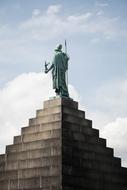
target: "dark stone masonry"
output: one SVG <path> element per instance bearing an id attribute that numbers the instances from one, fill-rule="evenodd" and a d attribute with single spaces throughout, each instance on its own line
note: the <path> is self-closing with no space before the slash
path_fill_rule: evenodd
<path id="1" fill-rule="evenodd" d="M 36 111 L 36 117 L 29 120 L 29 126 L 25 127 L 21 129 L 21 135 L 14 137 L 14 141 L 12 145 L 7 145 L 5 154 L 0 155 L 0 190 L 127 190 L 127 168 L 121 167 L 121 159 L 114 156 L 112 148 L 106 147 L 106 140 L 99 137 L 99 130 L 92 128 L 92 121 L 85 118 L 85 112 L 78 109 L 78 103 L 70 99 L 58 98 L 50 100 L 44 102 L 44 109 Z"/>

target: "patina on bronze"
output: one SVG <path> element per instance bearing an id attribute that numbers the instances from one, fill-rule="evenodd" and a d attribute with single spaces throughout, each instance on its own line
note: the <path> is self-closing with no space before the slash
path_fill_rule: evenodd
<path id="1" fill-rule="evenodd" d="M 67 79 L 68 62 L 69 58 L 67 54 L 68 53 L 63 52 L 62 50 L 62 46 L 60 43 L 60 46 L 59 44 L 55 50 L 55 53 L 51 66 L 48 68 L 49 63 L 46 63 L 45 61 L 45 73 L 48 73 L 51 69 L 52 71 L 52 77 L 53 85 L 53 89 L 55 89 L 56 95 L 59 95 L 61 97 L 69 97 Z"/>

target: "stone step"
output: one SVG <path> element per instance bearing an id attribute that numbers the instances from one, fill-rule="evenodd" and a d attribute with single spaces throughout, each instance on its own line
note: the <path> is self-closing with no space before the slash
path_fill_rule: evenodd
<path id="1" fill-rule="evenodd" d="M 31 154 L 30 153 L 26 155 L 25 156 L 25 157 L 17 157 L 17 155 L 13 154 L 12 153 L 13 157 L 10 158 L 10 155 L 7 156 L 6 166 L 6 170 L 19 169 L 21 169 L 23 167 L 33 167 L 38 166 L 38 168 L 40 163 L 41 167 L 43 165 L 45 165 L 45 163 L 49 164 L 50 162 L 54 162 L 54 164 L 56 159 L 57 161 L 60 157 L 60 155 L 52 156 L 51 152 L 51 148 L 48 156 L 42 154 L 42 156 L 40 151 L 38 156 L 40 156 L 39 159 L 36 155 L 34 159 L 33 157 L 34 153 L 30 156 L 27 156 Z M 114 166 L 116 167 L 120 167 L 121 165 L 121 160 L 118 158 L 106 159 L 109 157 L 104 157 L 104 155 L 100 154 L 99 155 L 95 154 L 90 155 L 88 152 L 86 157 L 86 151 L 83 156 L 81 153 L 82 157 L 82 159 L 76 155 L 72 156 L 76 159 L 75 160 L 69 159 L 67 154 L 65 155 L 63 155 L 63 163 L 78 165 L 83 165 L 83 161 L 84 159 L 86 164 L 88 162 L 93 163 L 95 161 L 97 163 L 108 165 Z M 49 151 L 45 150 L 46 153 Z M 0 170 L 0 171 L 4 171 L 2 170 L 4 169 Z M 61 149 L 57 150 L 60 151 L 60 150 Z M 36 154 L 37 152 L 37 151 L 35 152 Z M 57 151 L 56 149 L 55 151 Z M 13 158 L 14 156 L 14 160 Z"/>
<path id="2" fill-rule="evenodd" d="M 55 166 L 60 166 L 61 160 L 61 156 L 50 156 L 48 157 L 43 157 L 31 159 L 21 160 L 8 161 L 7 160 L 5 169 L 6 171 L 11 170 L 15 170 L 24 169 L 31 168 L 40 167 Z"/>
<path id="3" fill-rule="evenodd" d="M 44 186 L 44 187 L 42 186 L 42 188 L 31 188 L 29 189 L 29 188 L 26 189 L 27 188 L 23 189 L 23 190 L 61 190 L 61 185 L 60 184 L 54 184 L 52 185 L 52 184 L 51 185 L 49 183 L 48 186 Z M 64 187 L 62 187 L 62 190 L 63 190 Z M 18 190 L 22 190 L 22 189 L 18 189 Z M 50 185 L 50 186 L 49 186 Z M 14 190 L 15 190 L 15 189 Z M 17 190 L 17 189 L 16 190 Z"/>
<path id="4" fill-rule="evenodd" d="M 107 145 L 106 139 L 99 137 L 97 142 L 98 144 L 103 146 L 106 147 Z"/>
<path id="5" fill-rule="evenodd" d="M 40 188 L 41 187 L 35 188 L 29 188 L 31 189 L 27 188 L 28 189 L 25 188 L 24 190 L 47 190 L 51 190 L 51 187 L 53 190 L 54 185 L 53 187 L 48 186 L 44 187 Z M 59 187 L 56 187 L 56 185 L 54 190 L 59 190 Z M 22 190 L 24 189 L 20 188 L 21 189 L 18 188 L 18 190 Z M 17 187 L 16 189 L 12 189 L 14 190 L 17 190 Z"/>
<path id="6" fill-rule="evenodd" d="M 61 134 L 61 129 L 55 129 L 53 130 L 49 130 L 41 132 L 32 133 L 30 134 L 26 134 L 18 136 L 15 136 L 14 139 L 14 144 L 16 144 L 28 142 L 36 141 L 40 140 L 44 140 L 52 138 L 60 138 Z"/>
<path id="7" fill-rule="evenodd" d="M 42 143 L 42 141 L 33 142 L 20 144 L 16 145 L 9 145 L 7 146 L 7 150 L 6 159 L 11 159 L 9 160 L 18 159 L 23 159 L 32 158 L 32 156 L 36 158 L 44 156 L 48 156 L 53 154 L 57 154 L 57 151 L 59 156 L 60 152 L 60 149 L 61 143 L 59 139 L 54 139 L 54 141 L 47 141 L 47 140 Z M 108 148 L 103 148 L 104 150 L 98 151 L 98 150 L 94 144 L 93 147 L 92 145 L 93 149 L 91 148 L 91 144 L 85 143 L 86 144 L 80 142 L 80 143 L 76 141 L 72 142 L 69 142 L 69 139 L 68 142 L 64 142 L 65 148 L 65 153 L 68 153 L 68 157 L 70 154 L 72 157 L 72 151 L 73 149 L 73 154 L 74 156 L 78 154 L 79 152 L 79 155 L 83 155 L 88 156 L 92 151 L 92 156 L 96 157 L 102 155 L 107 155 L 109 159 L 112 158 L 112 149 Z M 105 149 L 107 149 L 106 154 L 105 154 Z M 74 145 L 75 143 L 76 145 L 76 146 Z M 34 148 L 33 146 L 34 143 Z M 41 153 L 42 151 L 42 155 Z M 47 151 L 47 155 L 46 153 Z M 109 156 L 110 154 L 110 158 Z"/>
<path id="8" fill-rule="evenodd" d="M 25 142 L 29 142 L 38 140 L 42 140 L 50 138 L 56 138 L 61 136 L 61 129 L 56 129 L 52 130 L 48 130 L 43 132 L 30 133 L 19 136 L 15 136 L 14 139 L 14 144 Z M 62 132 L 63 134 L 63 140 L 65 135 L 65 138 L 67 138 L 81 141 L 82 142 L 96 143 L 100 144 L 104 146 L 106 146 L 106 140 L 102 138 L 99 138 L 96 134 L 96 132 L 95 135 L 94 136 L 90 136 L 89 134 L 87 135 L 83 133 L 79 132 L 73 132 L 69 130 L 65 130 L 64 127 Z M 93 130 L 95 132 L 97 131 L 95 129 L 95 131 Z"/>
<path id="9" fill-rule="evenodd" d="M 1 154 L 3 155 L 0 155 L 0 171 L 5 169 L 5 154 Z"/>
<path id="10" fill-rule="evenodd" d="M 96 159 L 95 160 L 91 159 L 85 159 L 81 158 L 83 159 L 80 158 L 76 159 L 76 156 L 72 161 L 71 163 L 71 159 L 69 160 L 68 158 L 68 161 L 65 157 L 65 160 L 63 157 L 63 164 L 68 165 L 69 165 L 74 168 L 81 167 L 79 168 L 84 168 L 85 170 L 89 169 L 93 169 L 100 173 L 101 172 L 117 173 L 116 172 L 118 173 L 121 167 L 122 166 L 118 165 L 112 164 L 112 162 L 108 163 L 109 162 L 105 162 L 105 160 L 101 161 Z"/>
<path id="11" fill-rule="evenodd" d="M 61 170 L 59 165 L 55 166 L 57 165 L 51 165 L 53 166 L 48 166 L 38 167 L 30 168 L 22 169 L 18 170 L 18 178 L 28 178 L 42 176 L 46 177 L 51 176 L 59 176 L 60 174 L 60 170 Z M 12 171 L 17 171 L 17 169 L 12 169 L 14 170 L 10 170 L 10 171 L 14 172 Z M 7 171 L 8 173 L 8 170 L 4 170 L 6 171 L 2 171 L 6 173 Z"/>
<path id="12" fill-rule="evenodd" d="M 61 122 L 60 121 L 56 121 L 54 122 L 50 122 L 48 123 L 35 125 L 24 127 L 21 129 L 21 134 L 24 134 L 22 135 L 27 134 L 34 133 L 46 131 L 48 130 L 59 129 L 61 128 Z"/>
<path id="13" fill-rule="evenodd" d="M 49 145 L 49 147 L 38 149 L 29 150 L 18 152 L 9 152 L 9 154 L 7 154 L 6 159 L 6 160 L 10 162 L 11 161 L 16 161 L 31 159 L 43 158 L 52 157 L 50 158 L 54 157 L 62 155 L 61 154 L 61 147 L 59 146 L 54 146 L 50 147 Z"/>
<path id="14" fill-rule="evenodd" d="M 98 163 L 103 163 L 107 165 L 109 165 L 120 168 L 121 166 L 121 160 L 120 158 L 112 157 L 105 156 L 104 154 L 100 154 L 93 152 L 94 153 L 88 152 L 80 152 L 80 154 L 82 157 L 79 156 L 79 154 L 73 153 L 73 156 L 71 153 L 67 153 L 66 151 L 66 153 L 62 155 L 62 162 L 69 165 L 73 164 L 76 165 L 81 165 L 83 160 L 89 161 L 91 163 L 94 161 Z M 73 157 L 74 160 L 72 162 L 72 155 Z"/>
<path id="15" fill-rule="evenodd" d="M 56 122 L 52 122 L 41 124 L 35 125 L 24 127 L 22 129 L 21 134 L 34 133 L 44 131 L 56 129 L 61 128 L 61 122 L 59 121 L 54 121 Z M 64 129 L 62 130 L 66 130 L 69 129 L 70 130 L 79 132 L 80 131 L 87 134 L 91 135 L 95 135 L 99 136 L 99 130 L 97 129 L 91 129 L 91 128 L 90 126 L 89 128 L 89 124 L 84 126 L 85 125 L 78 125 L 68 121 L 64 121 L 63 124 L 62 128 Z M 91 122 L 90 120 L 90 125 L 91 127 Z M 89 120 L 88 121 L 89 123 Z"/>
<path id="16" fill-rule="evenodd" d="M 0 163 L 5 161 L 5 154 L 1 154 L 0 157 Z"/>
<path id="17" fill-rule="evenodd" d="M 73 141 L 69 142 L 64 141 L 62 148 L 62 150 L 63 152 L 61 153 L 65 154 L 66 152 L 70 155 L 72 155 L 72 152 L 74 156 L 74 154 L 78 154 L 81 155 L 79 154 L 89 151 L 87 152 L 91 151 L 93 152 L 102 154 L 106 156 L 113 157 L 114 155 L 114 150 L 111 148 L 102 146 L 101 144 L 93 144 L 86 142 L 87 143 L 77 141 Z"/>
<path id="18" fill-rule="evenodd" d="M 31 150 L 45 148 L 55 146 L 60 146 L 61 144 L 60 138 L 48 138 L 50 139 L 41 140 L 30 142 L 16 144 L 8 145 L 6 147 L 6 153 L 13 152 L 18 152 L 22 151 Z"/>
<path id="19" fill-rule="evenodd" d="M 44 116 L 40 117 L 35 118 L 37 117 L 29 119 L 29 126 L 34 125 L 42 124 L 52 122 L 61 121 L 61 113 L 58 113 L 54 114 Z"/>
<path id="20" fill-rule="evenodd" d="M 92 128 L 92 120 L 87 119 L 83 118 L 81 118 L 67 114 L 64 114 L 63 112 L 62 117 L 63 122 L 69 122 L 73 124 L 83 125 L 84 127 L 88 127 Z"/>
<path id="21" fill-rule="evenodd" d="M 3 163 L 0 163 L 0 171 L 4 171 L 5 169 L 5 162 L 1 162 Z"/>
<path id="22" fill-rule="evenodd" d="M 42 188 L 43 190 L 48 189 L 50 190 L 52 187 L 60 186 L 60 177 L 56 176 L 51 176 L 53 177 L 49 176 L 50 177 L 46 176 L 39 176 L 37 177 L 17 179 L 12 179 L 4 180 L 0 181 L 0 185 L 1 189 L 0 190 L 16 190 L 23 189 L 21 190 L 35 189 L 35 190 L 39 188 L 41 189 Z"/>
<path id="23" fill-rule="evenodd" d="M 63 121 L 62 124 L 62 131 L 64 132 L 65 131 L 70 132 L 68 131 L 77 132 L 81 132 L 81 133 L 93 136 L 98 136 L 99 138 L 99 131 L 100 130 L 89 127 L 89 125 L 84 125 L 86 126 L 79 124 L 75 124 L 67 121 Z"/>
<path id="24" fill-rule="evenodd" d="M 79 110 L 72 108 L 68 108 L 67 106 L 63 106 L 61 109 L 61 106 L 56 106 L 58 107 L 53 107 L 42 109 L 36 111 L 36 117 L 40 117 L 49 115 L 59 113 L 61 113 L 62 110 L 62 114 L 63 113 L 75 116 L 82 118 L 85 118 L 85 112 L 81 110 Z"/>
<path id="25" fill-rule="evenodd" d="M 68 106 L 63 106 L 62 109 L 62 113 L 67 114 L 81 118 L 85 118 L 85 112 L 84 111 L 71 108 L 66 107 Z"/>
<path id="26" fill-rule="evenodd" d="M 78 109 L 78 102 L 74 101 L 71 100 L 73 99 L 68 100 L 70 99 L 62 98 L 56 98 L 54 99 L 49 100 L 45 101 L 44 102 L 43 106 L 44 104 L 44 108 L 48 108 L 53 107 L 60 106 L 64 107 L 62 106 L 68 106 L 66 107 L 71 108 Z"/>
<path id="27" fill-rule="evenodd" d="M 61 106 L 57 106 L 57 107 L 46 108 L 44 109 L 40 109 L 36 111 L 36 117 L 40 117 L 54 114 L 61 113 Z"/>
<path id="28" fill-rule="evenodd" d="M 70 186 L 75 187 L 76 190 L 80 189 L 85 190 L 83 189 L 87 190 L 85 189 L 94 190 L 92 189 L 97 190 L 121 190 L 119 189 L 123 190 L 124 186 L 124 183 L 122 182 L 114 182 L 110 180 L 107 180 L 103 178 L 103 173 L 99 180 L 97 179 L 93 179 L 90 177 L 82 177 L 78 178 L 80 177 L 68 176 L 69 175 L 63 176 L 63 184 L 66 186 Z M 86 176 L 86 173 L 83 174 Z"/>
<path id="29" fill-rule="evenodd" d="M 127 168 L 123 167 L 121 167 L 122 173 L 124 175 L 127 177 Z"/>
<path id="30" fill-rule="evenodd" d="M 76 167 L 72 166 L 74 167 L 67 165 L 63 165 L 62 172 L 63 170 L 63 175 L 66 175 L 76 177 L 84 177 L 84 179 L 87 175 L 87 178 L 95 179 L 99 180 L 103 177 L 105 180 L 110 181 L 110 180 L 114 182 L 124 183 L 126 181 L 123 178 L 122 173 L 120 168 L 116 169 L 117 168 L 112 169 L 114 168 L 107 170 L 109 169 L 105 169 L 105 171 L 103 167 L 103 169 L 96 169 L 93 167 L 88 167 L 90 166 L 86 164 L 86 166 L 84 167 Z M 87 174 L 86 172 L 87 170 Z"/>
<path id="31" fill-rule="evenodd" d="M 11 171 L 7 170 L 9 171 L 3 170 L 5 171 L 0 171 L 0 182 L 3 181 L 7 179 L 17 179 L 18 177 L 18 170 L 9 170 Z"/>
<path id="32" fill-rule="evenodd" d="M 70 137 L 68 142 L 66 143 L 70 143 L 67 145 L 71 146 L 72 145 L 73 147 L 73 143 L 78 144 L 74 146 L 78 148 L 79 148 L 83 146 L 84 147 L 88 149 L 89 151 L 90 147 L 94 152 L 94 149 L 99 152 L 99 151 L 105 153 L 103 154 L 107 154 L 109 153 L 113 155 L 113 149 L 104 147 L 104 144 L 105 140 L 103 139 L 98 140 L 96 137 L 94 138 L 95 137 L 91 138 L 90 139 L 88 135 L 87 138 L 81 139 L 81 134 L 77 139 L 73 138 Z M 27 148 L 26 150 L 28 150 L 28 147 L 31 149 L 35 149 L 35 145 L 37 146 L 36 148 L 41 148 L 43 144 L 43 142 L 44 142 L 51 139 L 51 140 L 54 139 L 60 139 L 60 131 L 57 131 L 59 133 L 56 133 L 56 131 L 55 132 L 48 140 L 47 136 L 46 139 L 41 140 L 37 140 L 37 138 L 33 139 L 35 135 L 36 138 L 36 136 L 37 135 L 33 134 L 27 134 L 26 139 L 27 139 L 30 141 L 28 142 L 26 141 L 18 144 L 10 145 L 7 146 L 7 153 L 8 151 L 8 147 L 10 151 L 11 148 L 11 151 L 23 151 L 25 147 L 26 148 Z M 69 138 L 63 135 L 62 141 L 64 142 Z M 101 140 L 102 140 L 103 143 L 100 143 Z M 30 136 L 30 138 L 28 139 L 28 136 Z M 31 141 L 29 140 L 31 139 Z M 41 141 L 41 145 L 40 143 Z M 85 141 L 85 145 L 84 143 Z M 30 145 L 28 146 L 26 145 Z M 73 134 L 72 135 L 73 137 Z"/>
<path id="33" fill-rule="evenodd" d="M 70 130 L 65 131 L 63 128 L 62 135 L 63 142 L 67 140 L 68 139 L 73 141 L 77 141 L 87 143 L 96 144 L 106 147 L 106 139 L 100 138 L 95 134 L 96 135 L 83 134 L 85 133 L 79 132 L 74 132 Z"/>
<path id="34" fill-rule="evenodd" d="M 66 147 L 67 147 L 71 149 L 75 149 L 80 151 L 81 150 L 85 152 L 86 151 L 90 151 L 88 150 L 95 152 L 102 153 L 106 155 L 109 153 L 112 157 L 114 155 L 113 153 L 113 149 L 106 146 L 106 140 L 101 138 L 98 139 L 97 137 L 91 137 L 89 136 L 81 138 L 83 139 L 75 138 L 70 137 L 70 140 L 68 135 L 68 138 L 67 136 L 63 136 L 62 140 L 62 144 Z M 68 142 L 67 144 L 67 139 L 69 139 Z M 73 144 L 74 142 L 75 146 Z M 78 137 L 80 137 L 79 135 Z"/>
<path id="35" fill-rule="evenodd" d="M 89 151 L 88 152 L 84 152 L 82 155 L 82 159 L 95 160 L 96 161 L 105 162 L 105 163 L 113 165 L 117 167 L 117 166 L 120 167 L 121 165 L 121 159 L 116 157 L 110 157 L 106 156 L 103 154 L 98 153 Z M 75 157 L 76 157 L 75 153 L 74 156 Z"/>
<path id="36" fill-rule="evenodd" d="M 18 190 L 51 190 L 52 187 L 48 186 L 40 188 L 39 186 L 38 188 L 27 188 L 27 189 L 25 188 L 26 189 L 18 188 Z M 55 189 L 54 190 L 59 190 L 59 188 L 58 187 L 55 187 Z M 17 188 L 12 190 L 17 190 Z M 57 189 L 56 189 L 57 188 Z"/>
<path id="37" fill-rule="evenodd" d="M 65 106 L 64 105 L 61 109 L 61 106 L 56 106 L 58 107 L 54 107 L 42 109 L 36 111 L 36 117 L 40 117 L 49 115 L 59 113 L 61 113 L 62 110 L 62 114 L 63 113 L 71 115 L 82 118 L 85 118 L 85 112 L 81 110 L 78 110 L 73 108 L 69 108 Z"/>
<path id="38" fill-rule="evenodd" d="M 61 113 L 55 113 L 57 114 L 53 114 L 45 116 L 34 118 L 29 119 L 29 126 L 34 125 L 36 125 L 50 122 L 61 121 Z M 62 116 L 62 120 L 70 122 L 76 124 L 87 126 L 92 127 L 92 121 L 84 118 L 80 118 L 80 117 L 67 114 L 63 113 Z"/>
<path id="39" fill-rule="evenodd" d="M 71 119 L 71 121 L 68 120 L 69 121 L 64 121 L 63 124 L 62 128 L 65 129 L 63 128 L 68 128 L 68 127 L 73 130 L 75 131 L 79 131 L 80 129 L 80 131 L 90 133 L 92 135 L 93 133 L 97 133 L 99 136 L 99 130 L 95 129 L 91 130 L 90 128 L 92 127 L 92 122 L 91 120 L 83 119 L 83 126 L 82 123 L 76 124 L 73 122 L 72 121 L 74 118 L 73 119 L 70 115 Z M 32 124 L 31 126 L 25 127 L 22 128 L 22 134 L 31 133 L 43 131 L 52 129 L 50 130 L 54 129 L 61 128 L 61 122 L 60 120 L 58 121 L 52 121 L 48 123 Z M 80 121 L 79 117 L 78 120 L 79 121 Z M 35 120 L 34 122 L 36 123 Z M 85 127 L 84 125 L 85 122 Z M 76 118 L 78 117 L 74 117 Z"/>

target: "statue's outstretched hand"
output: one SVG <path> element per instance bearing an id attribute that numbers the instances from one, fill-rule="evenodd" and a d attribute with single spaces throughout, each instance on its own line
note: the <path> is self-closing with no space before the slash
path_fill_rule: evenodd
<path id="1" fill-rule="evenodd" d="M 48 68 L 49 62 L 48 64 L 45 60 L 45 73 L 48 73 L 49 69 Z"/>
<path id="2" fill-rule="evenodd" d="M 45 70 L 45 73 L 48 73 L 48 70 Z"/>

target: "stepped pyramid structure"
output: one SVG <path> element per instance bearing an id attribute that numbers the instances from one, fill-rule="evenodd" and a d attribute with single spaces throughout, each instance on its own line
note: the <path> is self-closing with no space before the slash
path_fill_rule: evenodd
<path id="1" fill-rule="evenodd" d="M 29 126 L 22 128 L 20 136 L 15 136 L 13 145 L 7 145 L 5 154 L 0 155 L 0 190 L 127 190 L 127 168 L 121 167 L 121 159 L 113 156 L 113 149 L 106 147 L 106 140 L 99 137 L 99 130 L 92 128 L 92 121 L 85 118 L 85 112 L 78 109 L 78 103 L 70 99 L 60 98 L 56 98 L 44 102 L 44 108 L 41 110 L 37 110 L 36 117 L 29 120 Z"/>

